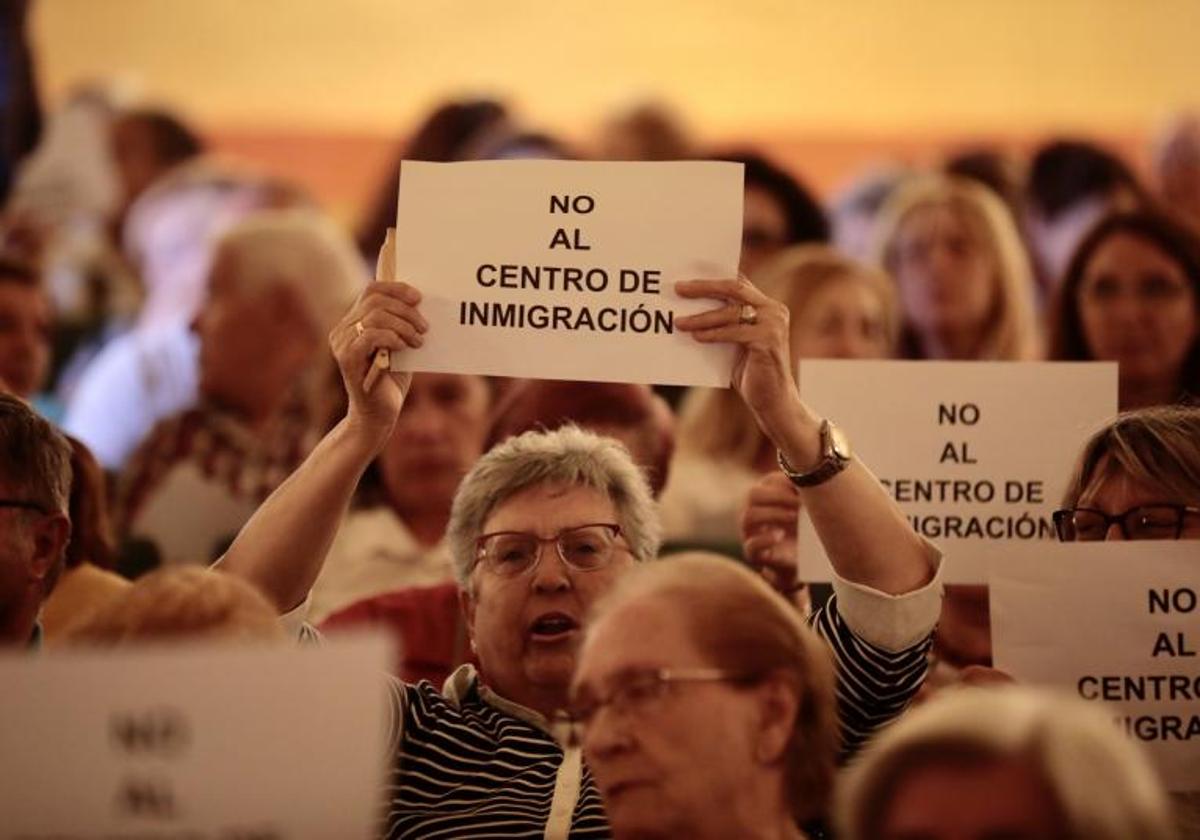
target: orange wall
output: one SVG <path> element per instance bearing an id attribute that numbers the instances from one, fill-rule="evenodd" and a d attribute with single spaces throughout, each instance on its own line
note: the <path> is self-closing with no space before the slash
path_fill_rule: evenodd
<path id="1" fill-rule="evenodd" d="M 821 189 L 830 190 L 863 164 L 886 153 L 917 161 L 972 137 L 996 137 L 1016 146 L 1056 131 L 1098 135 L 1144 156 L 1146 140 L 1171 112 L 1200 105 L 1197 0 L 565 0 L 62 0 L 36 0 L 31 27 L 43 89 L 51 105 L 84 80 L 114 83 L 132 98 L 177 108 L 219 145 L 305 183 L 349 219 L 386 165 L 392 146 L 437 100 L 466 92 L 501 96 L 515 104 L 529 123 L 584 141 L 615 106 L 648 97 L 671 103 L 703 141 L 760 141 Z"/>

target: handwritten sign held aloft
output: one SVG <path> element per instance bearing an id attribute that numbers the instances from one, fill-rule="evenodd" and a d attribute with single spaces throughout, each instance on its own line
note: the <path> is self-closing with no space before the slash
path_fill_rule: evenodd
<path id="1" fill-rule="evenodd" d="M 1200 578 L 1197 574 L 1200 543 L 1185 540 L 1062 544 L 1020 547 L 994 571 L 990 590 L 993 652 L 996 666 L 1029 683 L 1059 687 L 1086 700 L 1110 704 L 1114 723 L 1149 751 L 1170 790 L 1200 791 Z"/>
<path id="2" fill-rule="evenodd" d="M 1118 404 L 1115 363 L 893 362 L 801 361 L 798 373 L 801 396 L 814 410 L 844 428 L 859 459 L 881 480 L 919 533 L 935 542 L 946 554 L 945 580 L 957 583 L 986 583 L 990 566 L 1003 562 L 1009 547 L 1017 543 L 1055 540 L 1051 514 L 1059 505 L 1077 455 L 1088 436 L 1115 415 Z M 832 570 L 807 516 L 802 513 L 799 533 L 800 579 L 828 580 Z"/>
<path id="3" fill-rule="evenodd" d="M 713 301 L 684 301 L 672 292 L 676 280 L 729 277 L 737 275 L 742 225 L 742 165 L 716 162 L 628 163 L 524 160 L 438 164 L 406 161 L 402 164 L 397 219 L 396 276 L 422 290 L 421 310 L 431 326 L 422 348 L 392 355 L 393 369 L 542 378 L 715 386 L 728 386 L 733 359 L 732 348 L 702 345 L 674 329 L 674 317 L 716 307 Z"/>
<path id="4" fill-rule="evenodd" d="M 375 837 L 385 764 L 385 671 L 392 660 L 385 639 L 370 637 L 333 640 L 319 647 L 273 646 L 232 647 L 170 646 L 114 651 L 76 651 L 0 657 L 0 810 L 3 836 L 81 840 L 116 837 L 186 837 L 201 840 L 291 840 Z"/>

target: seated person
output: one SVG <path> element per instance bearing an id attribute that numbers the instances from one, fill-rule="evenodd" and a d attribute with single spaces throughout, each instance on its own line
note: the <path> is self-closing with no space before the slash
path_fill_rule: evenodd
<path id="1" fill-rule="evenodd" d="M 71 447 L 63 435 L 19 398 L 0 392 L 0 540 L 5 548 L 0 554 L 0 647 L 39 648 L 43 638 L 38 616 L 44 599 L 50 594 L 62 569 L 64 552 L 70 534 L 69 501 L 71 478 Z"/>
<path id="2" fill-rule="evenodd" d="M 395 759 L 382 833 L 388 837 L 522 835 L 606 837 L 610 831 L 598 792 L 577 747 L 563 747 L 553 736 L 553 714 L 564 708 L 588 609 L 635 563 L 655 559 L 660 528 L 646 481 L 620 445 L 570 427 L 547 433 L 533 432 L 511 439 L 480 459 L 457 491 L 447 531 L 471 641 L 480 665 L 455 672 L 441 693 L 431 684 L 394 684 L 391 738 Z M 733 343 L 739 351 L 732 381 L 796 475 L 809 481 L 803 497 L 841 579 L 834 587 L 848 595 L 831 603 L 824 613 L 836 657 L 856 668 L 864 657 L 890 676 L 883 683 L 840 684 L 857 711 L 842 718 L 842 741 L 851 752 L 902 709 L 922 681 L 929 638 L 940 598 L 937 553 L 914 533 L 886 492 L 859 461 L 840 458 L 828 445 L 830 429 L 799 400 L 789 358 L 786 308 L 743 280 L 696 280 L 676 284 L 682 297 L 718 299 L 718 307 L 674 322 L 701 343 Z M 420 292 L 404 283 L 374 283 L 330 335 L 349 396 L 348 413 L 248 522 L 221 562 L 225 569 L 257 584 L 281 612 L 302 604 L 362 473 L 387 443 L 412 380 L 408 374 L 388 374 L 374 365 L 375 352 L 421 346 L 429 326 L 419 311 Z M 391 260 L 384 254 L 379 275 L 390 276 Z"/>
<path id="3" fill-rule="evenodd" d="M 363 284 L 361 266 L 350 242 L 327 220 L 308 211 L 276 211 L 245 220 L 220 239 L 212 272 L 210 296 L 193 326 L 200 339 L 200 405 L 160 423 L 133 456 L 120 480 L 114 518 L 120 536 L 152 542 L 164 564 L 207 563 L 216 558 L 258 505 L 309 452 L 330 405 L 333 370 L 322 339 Z"/>
<path id="4" fill-rule="evenodd" d="M 66 547 L 64 570 L 53 591 L 42 605 L 41 622 L 47 641 L 54 641 L 71 625 L 97 610 L 127 589 L 130 581 L 112 571 L 116 555 L 108 514 L 105 476 L 96 460 L 81 442 L 68 438 L 71 448 L 71 486 L 69 499 L 70 539 Z"/>
<path id="5" fill-rule="evenodd" d="M 27 262 L 0 254 L 0 389 L 25 399 L 31 398 L 45 387 L 50 368 L 52 315 L 50 304 L 36 269 Z"/>
<path id="6" fill-rule="evenodd" d="M 1087 702 L 1022 687 L 956 690 L 933 699 L 881 734 L 848 772 L 837 794 L 838 836 L 847 840 L 957 840 L 961 838 L 1012 838 L 1016 840 L 1128 840 L 1171 840 L 1176 837 L 1166 797 L 1146 755 L 1116 728 L 1107 714 Z"/>
<path id="7" fill-rule="evenodd" d="M 571 691 L 570 736 L 581 744 L 616 837 L 801 837 L 800 827 L 826 816 L 839 746 L 833 662 L 829 647 L 761 577 L 717 555 L 683 554 L 630 571 L 598 602 L 590 615 Z M 855 678 L 877 685 L 895 681 L 898 675 L 855 670 Z M 843 696 L 842 715 L 852 719 L 857 712 L 849 694 Z"/>
<path id="8" fill-rule="evenodd" d="M 143 296 L 130 329 L 117 335 L 101 336 L 102 345 L 89 360 L 80 361 L 66 404 L 64 429 L 84 442 L 108 471 L 119 472 L 158 422 L 194 406 L 199 398 L 196 339 L 189 329 L 208 296 L 215 247 L 222 234 L 257 211 L 299 201 L 286 195 L 286 187 L 202 157 L 172 166 L 151 183 L 130 206 L 122 225 L 122 257 L 136 272 Z"/>
<path id="9" fill-rule="evenodd" d="M 963 178 L 939 174 L 915 177 L 898 187 L 881 210 L 877 228 L 877 260 L 895 281 L 901 315 L 899 354 L 900 358 L 971 361 L 1020 361 L 1041 358 L 1040 326 L 1035 312 L 1032 271 L 1016 222 L 1001 199 L 981 183 Z"/>
<path id="10" fill-rule="evenodd" d="M 514 384 L 500 401 L 489 439 L 497 443 L 532 429 L 554 430 L 568 423 L 620 440 L 646 475 L 656 498 L 662 488 L 673 442 L 673 418 L 664 401 L 644 385 L 530 380 Z M 425 678 L 440 686 L 459 665 L 475 661 L 469 649 L 464 618 L 458 604 L 457 584 L 451 579 L 441 584 L 398 587 L 348 605 L 326 617 L 310 604 L 310 616 L 322 621 L 321 629 L 332 630 L 379 625 L 396 634 L 401 641 L 396 673 L 411 683 Z M 353 511 L 343 525 L 313 593 L 314 604 L 319 600 L 332 563 L 364 563 L 338 550 L 355 518 Z M 384 458 L 397 447 L 412 398 L 421 396 L 410 391 Z M 381 539 L 373 550 L 380 556 L 391 555 L 407 543 L 401 539 L 388 546 Z M 456 483 L 446 491 L 446 515 Z M 402 581 L 403 569 L 395 569 L 392 580 Z M 419 389 L 423 376 L 415 375 L 412 388 Z M 447 419 L 440 428 L 452 426 Z"/>
<path id="11" fill-rule="evenodd" d="M 672 478 L 662 496 L 662 514 L 667 542 L 683 546 L 700 545 L 736 555 L 738 542 L 738 513 L 748 490 L 761 475 L 777 473 L 776 451 L 736 393 L 728 389 L 692 389 L 684 399 L 680 411 L 679 447 L 672 463 Z M 763 267 L 753 279 L 765 293 L 787 305 L 791 317 L 790 358 L 883 359 L 894 355 L 899 325 L 895 293 L 890 279 L 880 271 L 844 257 L 825 246 L 809 244 L 786 249 Z"/>
<path id="12" fill-rule="evenodd" d="M 1200 394 L 1200 235 L 1181 220 L 1153 210 L 1105 216 L 1085 237 L 1070 262 L 1060 285 L 1051 319 L 1050 359 L 1072 361 L 1112 361 L 1118 364 L 1118 406 L 1123 411 L 1180 401 Z"/>
<path id="13" fill-rule="evenodd" d="M 498 381 L 483 377 L 436 373 L 416 374 L 390 440 L 360 481 L 354 504 L 340 528 L 312 592 L 307 616 L 316 623 L 359 602 L 409 587 L 426 587 L 453 581 L 453 570 L 444 535 L 454 491 L 471 465 L 482 455 Z"/>
<path id="14" fill-rule="evenodd" d="M 1053 514 L 1058 535 L 1061 541 L 1132 539 L 1200 539 L 1200 407 L 1164 406 L 1124 413 L 1089 438 L 1080 455 L 1063 502 L 1063 509 Z M 751 492 L 743 519 L 744 550 L 753 565 L 772 569 L 784 589 L 795 584 L 795 538 L 799 506 L 798 492 L 774 477 L 766 477 Z M 980 668 L 991 669 L 992 655 L 986 586 L 968 587 L 983 594 L 971 610 L 960 600 L 949 610 L 945 601 L 936 636 L 930 686 L 940 686 L 964 677 L 970 681 L 989 678 Z"/>

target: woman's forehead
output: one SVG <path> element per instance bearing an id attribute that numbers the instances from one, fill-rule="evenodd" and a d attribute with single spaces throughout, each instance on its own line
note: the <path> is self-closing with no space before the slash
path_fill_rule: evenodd
<path id="1" fill-rule="evenodd" d="M 625 590 L 626 596 L 606 606 L 592 619 L 585 643 L 579 675 L 583 681 L 607 681 L 627 674 L 672 667 L 689 667 L 708 664 L 689 628 L 685 605 L 659 591 L 645 591 L 632 587 Z M 647 644 L 647 639 L 654 639 L 653 645 Z"/>
<path id="2" fill-rule="evenodd" d="M 1114 458 L 1106 454 L 1098 461 L 1080 495 L 1077 505 L 1081 507 L 1119 507 L 1123 510 L 1143 503 L 1179 501 L 1168 497 L 1170 493 L 1160 486 L 1147 483 L 1134 476 Z"/>
<path id="3" fill-rule="evenodd" d="M 535 531 L 547 536 L 563 528 L 581 524 L 615 522 L 615 506 L 604 492 L 585 484 L 560 482 L 542 482 L 523 488 L 495 505 L 484 523 L 484 532 L 503 530 L 524 530 Z"/>

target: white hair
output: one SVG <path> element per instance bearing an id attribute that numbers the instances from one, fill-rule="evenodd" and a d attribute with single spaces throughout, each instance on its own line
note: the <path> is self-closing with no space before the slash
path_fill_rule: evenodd
<path id="1" fill-rule="evenodd" d="M 277 284 L 287 286 L 297 294 L 319 335 L 324 337 L 345 313 L 367 281 L 367 269 L 347 236 L 322 214 L 314 210 L 304 208 L 258 212 L 238 223 L 224 234 L 219 241 L 219 252 L 228 255 L 235 263 L 239 289 L 251 292 Z"/>
<path id="2" fill-rule="evenodd" d="M 476 542 L 490 513 L 509 498 L 527 488 L 549 484 L 577 485 L 591 488 L 609 497 L 616 509 L 618 522 L 636 560 L 645 561 L 656 557 L 661 539 L 661 529 L 655 503 L 644 475 L 620 442 L 585 431 L 574 425 L 567 425 L 553 431 L 531 431 L 508 439 L 485 454 L 466 475 L 456 492 L 446 533 L 459 583 L 465 585 L 475 562 Z"/>
<path id="3" fill-rule="evenodd" d="M 878 835 L 890 803 L 914 770 L 946 763 L 969 765 L 1014 760 L 1028 762 L 1040 777 L 1063 819 L 1064 840 L 1166 840 L 1175 837 L 1167 798 L 1145 754 L 1118 730 L 1110 715 L 1090 703 L 1072 697 L 1026 687 L 950 689 L 904 717 L 866 748 L 859 761 L 846 772 L 837 800 L 838 835 L 846 840 L 865 840 Z"/>

